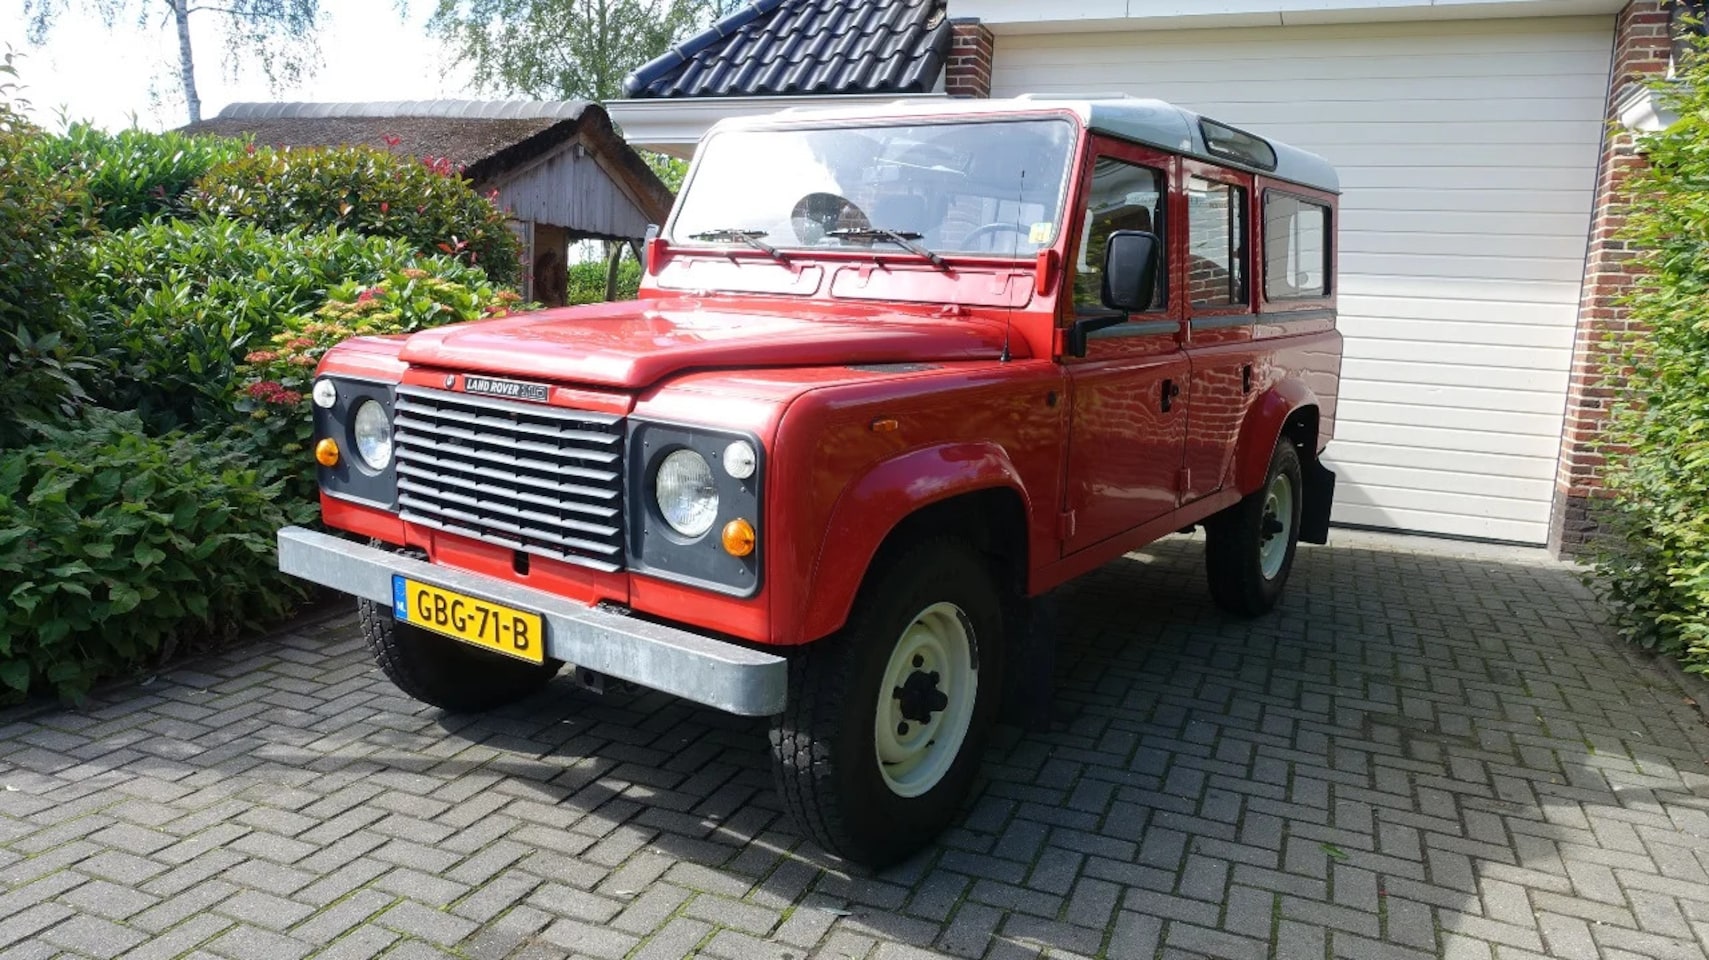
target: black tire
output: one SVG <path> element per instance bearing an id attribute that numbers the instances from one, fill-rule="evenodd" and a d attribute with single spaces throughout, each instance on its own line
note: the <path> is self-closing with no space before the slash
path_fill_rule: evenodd
<path id="1" fill-rule="evenodd" d="M 408 696 L 452 712 L 479 712 L 524 699 L 545 687 L 563 664 L 550 658 L 543 665 L 536 665 L 479 649 L 395 620 L 388 605 L 359 599 L 359 623 L 373 657 L 390 680 Z"/>
<path id="2" fill-rule="evenodd" d="M 917 542 L 884 559 L 863 588 L 847 625 L 838 634 L 810 645 L 792 659 L 786 711 L 775 718 L 770 734 L 778 792 L 797 825 L 825 850 L 852 862 L 876 868 L 895 863 L 922 848 L 952 820 L 977 775 L 986 736 L 1002 699 L 1003 616 L 998 586 L 988 559 L 958 539 L 936 538 Z M 966 734 L 946 773 L 920 795 L 906 798 L 893 791 L 880 771 L 875 732 L 880 690 L 892 653 L 899 647 L 904 629 L 936 604 L 951 603 L 961 611 L 957 621 L 970 637 L 975 691 Z"/>
<path id="3" fill-rule="evenodd" d="M 1206 567 L 1212 600 L 1222 609 L 1241 616 L 1257 617 L 1271 610 L 1278 601 L 1290 573 L 1297 546 L 1304 490 L 1300 458 L 1291 440 L 1284 436 L 1278 440 L 1263 487 L 1206 521 Z M 1268 507 L 1272 487 L 1279 477 L 1285 477 L 1292 487 L 1285 534 L 1275 532 Z M 1286 536 L 1286 549 L 1279 568 L 1267 577 L 1262 564 L 1263 549 L 1270 536 Z"/>

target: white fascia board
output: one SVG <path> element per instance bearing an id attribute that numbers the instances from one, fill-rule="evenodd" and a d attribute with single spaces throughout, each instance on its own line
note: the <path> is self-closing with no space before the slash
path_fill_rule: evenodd
<path id="1" fill-rule="evenodd" d="M 1087 32 L 1356 23 L 1419 20 L 1540 17 L 1617 14 L 1627 0 L 1087 0 L 1069 5 L 1038 0 L 952 0 L 952 16 L 977 18 L 996 34 Z"/>
<path id="2" fill-rule="evenodd" d="M 841 95 L 749 97 L 665 98 L 609 101 L 603 105 L 631 146 L 665 153 L 685 159 L 691 157 L 698 142 L 713 125 L 722 119 L 770 114 L 797 108 L 816 109 L 890 104 L 899 102 L 914 103 L 948 99 L 942 93 L 905 95 Z"/>

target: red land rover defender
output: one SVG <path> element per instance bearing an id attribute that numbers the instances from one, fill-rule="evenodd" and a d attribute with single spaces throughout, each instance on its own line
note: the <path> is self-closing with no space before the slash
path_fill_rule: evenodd
<path id="1" fill-rule="evenodd" d="M 706 137 L 668 226 L 648 244 L 640 298 L 345 343 L 325 356 L 313 394 L 316 435 L 339 453 L 320 473 L 324 521 L 347 538 L 292 527 L 279 533 L 281 569 L 358 597 L 363 628 L 381 667 L 406 694 L 449 710 L 479 710 L 533 694 L 569 662 L 583 681 L 626 680 L 739 714 L 769 716 L 779 794 L 801 829 L 830 851 L 869 865 L 891 862 L 920 847 L 950 820 L 972 782 L 999 701 L 1023 679 L 1048 682 L 1048 632 L 1031 613 L 1045 591 L 1162 536 L 1203 523 L 1211 596 L 1239 616 L 1267 612 L 1285 584 L 1297 541 L 1325 542 L 1334 478 L 1318 458 L 1332 435 L 1340 365 L 1334 259 L 1337 176 L 1324 160 L 1156 101 L 1020 99 L 798 112 L 722 123 Z"/>

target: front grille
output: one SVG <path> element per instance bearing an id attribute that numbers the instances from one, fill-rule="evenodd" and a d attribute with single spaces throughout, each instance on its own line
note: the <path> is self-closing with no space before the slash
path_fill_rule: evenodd
<path id="1" fill-rule="evenodd" d="M 623 569 L 623 418 L 610 415 L 405 386 L 398 387 L 394 429 L 400 511 L 404 520 L 488 542 L 609 572 Z"/>

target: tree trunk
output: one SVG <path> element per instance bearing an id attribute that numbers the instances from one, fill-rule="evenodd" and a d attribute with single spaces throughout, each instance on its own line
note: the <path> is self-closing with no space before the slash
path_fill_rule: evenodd
<path id="1" fill-rule="evenodd" d="M 624 250 L 624 245 L 620 243 L 608 243 L 608 257 L 605 296 L 605 301 L 609 302 L 616 299 L 619 276 L 619 270 Z"/>
<path id="2" fill-rule="evenodd" d="M 190 123 L 195 123 L 201 121 L 201 103 L 196 84 L 189 21 L 188 0 L 170 0 L 176 24 L 180 53 L 180 67 Z"/>

